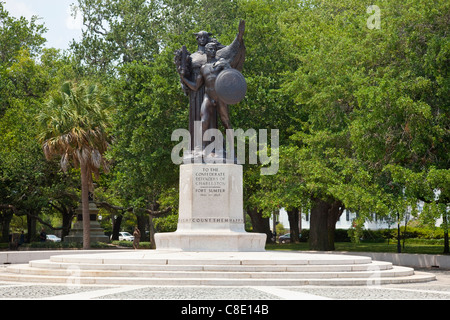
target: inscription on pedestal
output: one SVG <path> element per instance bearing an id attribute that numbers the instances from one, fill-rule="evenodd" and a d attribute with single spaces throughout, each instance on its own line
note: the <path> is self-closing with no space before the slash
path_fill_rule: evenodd
<path id="1" fill-rule="evenodd" d="M 217 167 L 209 167 L 203 166 L 194 171 L 194 192 L 198 195 L 202 197 L 218 197 L 225 194 L 227 190 L 228 186 L 228 179 L 226 171 L 224 169 Z"/>
<path id="2" fill-rule="evenodd" d="M 241 181 L 242 171 L 241 166 L 223 164 L 215 165 L 194 165 L 182 165 L 181 176 L 182 178 L 180 188 L 180 207 L 178 223 L 178 230 L 186 229 L 190 230 L 194 229 L 203 230 L 215 229 L 228 230 L 242 230 L 244 223 L 242 205 L 242 190 L 237 187 L 238 182 Z"/>
<path id="3" fill-rule="evenodd" d="M 264 251 L 266 234 L 246 233 L 243 209 L 242 166 L 233 164 L 185 164 L 180 167 L 180 184 L 179 215 L 177 231 L 172 233 L 155 233 L 156 248 L 161 249 L 173 249 L 191 251 Z"/>

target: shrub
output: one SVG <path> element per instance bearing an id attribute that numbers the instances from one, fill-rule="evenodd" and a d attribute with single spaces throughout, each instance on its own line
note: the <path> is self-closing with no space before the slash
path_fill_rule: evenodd
<path id="1" fill-rule="evenodd" d="M 120 241 L 112 241 L 112 244 L 118 246 L 122 247 L 131 248 L 133 247 L 133 242 L 131 241 L 127 241 L 124 240 Z M 139 249 L 151 249 L 151 243 L 149 242 L 140 242 L 139 245 Z"/>
<path id="2" fill-rule="evenodd" d="M 357 234 L 353 234 L 352 229 L 335 229 L 335 242 L 351 242 L 351 236 L 359 236 L 362 241 L 367 242 L 383 242 L 389 239 L 393 240 L 397 240 L 397 228 L 390 229 L 382 229 L 374 230 L 366 229 L 360 230 Z M 406 235 L 406 239 L 429 240 L 423 242 L 433 244 L 433 242 L 440 243 L 444 236 L 444 231 L 440 228 L 428 228 L 406 227 L 406 234 L 404 231 L 404 225 L 400 228 L 402 241 Z M 300 242 L 307 242 L 309 239 L 309 229 L 302 229 L 301 233 Z"/>
<path id="3" fill-rule="evenodd" d="M 335 232 L 335 242 L 350 242 L 351 240 L 348 234 L 348 230 L 344 229 L 336 229 Z"/>
<path id="4" fill-rule="evenodd" d="M 44 242 L 37 242 L 25 243 L 20 246 L 21 249 L 25 249 L 29 248 L 34 249 L 78 249 L 82 248 L 82 243 L 74 242 L 58 242 L 46 241 Z M 103 248 L 107 248 L 111 247 L 106 243 L 100 242 L 92 242 L 91 244 L 91 248 L 95 248 L 99 249 Z"/>
<path id="5" fill-rule="evenodd" d="M 300 242 L 308 242 L 309 238 L 309 229 L 302 229 L 300 233 Z"/>

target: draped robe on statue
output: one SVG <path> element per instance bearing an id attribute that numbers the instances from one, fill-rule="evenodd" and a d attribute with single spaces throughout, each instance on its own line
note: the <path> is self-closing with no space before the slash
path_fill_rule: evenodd
<path id="1" fill-rule="evenodd" d="M 216 54 L 217 59 L 223 59 L 227 60 L 232 68 L 242 71 L 245 58 L 245 47 L 243 37 L 238 34 L 233 42 L 228 46 L 223 46 L 214 39 L 209 39 L 209 42 L 216 42 L 218 45 L 218 50 Z M 201 108 L 205 93 L 205 89 L 202 85 L 198 91 L 191 90 L 182 83 L 183 90 L 189 97 L 189 130 L 191 137 L 191 150 L 193 151 L 195 146 L 194 139 L 194 125 L 195 121 L 201 121 Z M 204 51 L 204 46 L 199 45 L 198 51 L 188 56 L 187 70 L 188 78 L 192 80 L 197 78 L 200 72 L 201 67 L 207 63 L 207 57 Z M 210 124 L 210 129 L 218 129 L 218 124 L 217 113 L 216 111 Z M 175 60 L 179 72 L 181 71 L 180 64 L 181 56 L 181 49 L 176 52 L 177 56 Z"/>

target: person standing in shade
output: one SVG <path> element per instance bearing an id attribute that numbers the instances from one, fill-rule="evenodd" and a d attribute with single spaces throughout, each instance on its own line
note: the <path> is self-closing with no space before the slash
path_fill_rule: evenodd
<path id="1" fill-rule="evenodd" d="M 134 249 L 138 249 L 141 235 L 139 230 L 138 227 L 135 227 L 135 229 L 133 233 L 134 240 L 133 241 L 133 247 Z"/>
<path id="2" fill-rule="evenodd" d="M 24 231 L 22 230 L 20 235 L 18 244 L 19 246 L 23 244 L 25 241 Z"/>
<path id="3" fill-rule="evenodd" d="M 40 237 L 39 235 L 40 242 L 45 242 L 46 240 L 46 233 L 44 228 L 41 229 Z"/>

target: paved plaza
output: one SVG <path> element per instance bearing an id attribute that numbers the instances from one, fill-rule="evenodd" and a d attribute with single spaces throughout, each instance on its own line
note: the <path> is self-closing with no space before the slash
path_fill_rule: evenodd
<path id="1" fill-rule="evenodd" d="M 253 287 L 189 286 L 151 286 L 147 285 L 137 286 L 114 285 L 107 286 L 93 285 L 22 283 L 0 282 L 0 300 L 133 300 L 174 300 L 178 301 L 197 300 L 203 300 L 216 301 L 221 300 L 234 301 L 256 300 L 263 301 L 286 300 L 450 300 L 450 270 L 429 269 L 415 270 L 420 271 L 430 272 L 436 275 L 436 281 L 421 283 L 358 286 L 308 286 L 286 287 L 271 287 L 257 286 Z"/>

